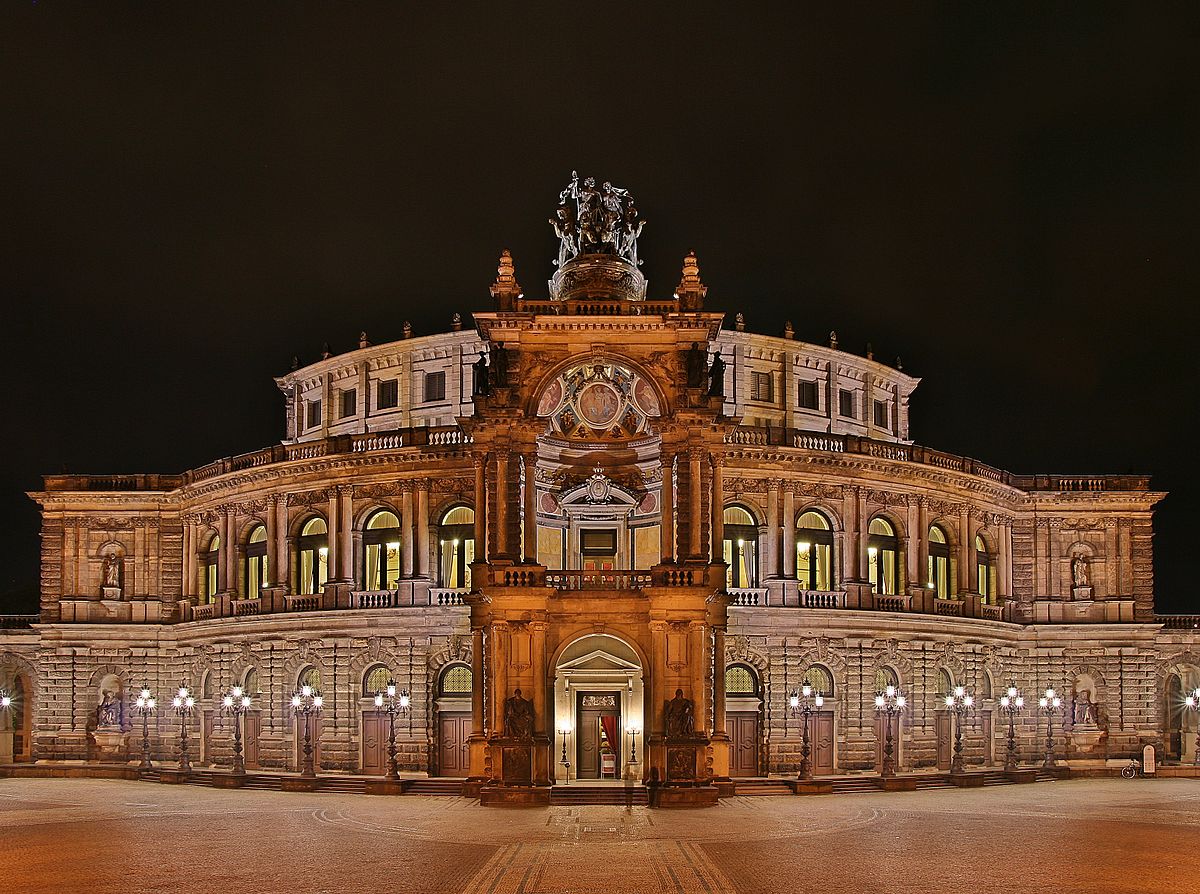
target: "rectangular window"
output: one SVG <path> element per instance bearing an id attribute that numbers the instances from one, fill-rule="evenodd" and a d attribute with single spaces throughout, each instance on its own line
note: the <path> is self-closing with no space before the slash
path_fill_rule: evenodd
<path id="1" fill-rule="evenodd" d="M 390 380 L 379 381 L 377 387 L 377 396 L 376 409 L 382 409 L 395 408 L 398 404 L 398 382 L 395 378 Z"/>
<path id="2" fill-rule="evenodd" d="M 346 389 L 341 392 L 341 397 L 340 418 L 345 418 L 354 416 L 357 411 L 357 399 L 356 389 Z"/>
<path id="3" fill-rule="evenodd" d="M 819 400 L 818 383 L 815 381 L 800 381 L 798 384 L 798 401 L 799 407 L 814 410 L 819 410 Z"/>
<path id="4" fill-rule="evenodd" d="M 773 379 L 771 374 L 766 372 L 751 372 L 751 399 L 758 401 L 773 402 Z"/>
<path id="5" fill-rule="evenodd" d="M 889 411 L 889 406 L 887 401 L 882 401 L 878 400 L 874 402 L 874 423 L 876 427 L 883 428 L 890 428 Z"/>
<path id="6" fill-rule="evenodd" d="M 855 418 L 855 395 L 853 391 L 842 389 L 839 392 L 839 415 L 848 418 Z"/>
<path id="7" fill-rule="evenodd" d="M 443 371 L 425 373 L 424 386 L 424 402 L 444 401 L 445 397 L 446 373 Z"/>
<path id="8" fill-rule="evenodd" d="M 322 420 L 321 407 L 321 400 L 307 401 L 307 428 L 311 428 L 319 426 Z"/>

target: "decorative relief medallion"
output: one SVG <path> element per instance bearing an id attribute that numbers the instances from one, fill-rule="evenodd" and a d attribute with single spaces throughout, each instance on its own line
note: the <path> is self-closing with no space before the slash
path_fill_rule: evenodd
<path id="1" fill-rule="evenodd" d="M 587 708 L 617 708 L 617 697 L 613 694 L 606 695 L 584 695 L 582 698 L 582 707 Z"/>

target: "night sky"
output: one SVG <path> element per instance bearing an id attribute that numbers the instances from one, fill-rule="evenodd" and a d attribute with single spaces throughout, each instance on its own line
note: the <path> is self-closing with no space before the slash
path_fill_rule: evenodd
<path id="1" fill-rule="evenodd" d="M 653 298 L 671 294 L 686 251 L 696 250 L 712 308 L 745 314 L 749 330 L 778 334 L 790 318 L 800 339 L 823 344 L 836 328 L 842 349 L 894 359 L 924 380 L 912 402 L 914 440 L 1021 473 L 1148 473 L 1169 496 L 1156 517 L 1158 609 L 1200 612 L 1200 599 L 1188 587 L 1200 489 L 1194 480 L 1200 166 L 1197 6 L 972 4 L 869 4 L 856 19 L 813 7 L 761 14 L 756 5 L 550 4 L 533 13 L 478 13 L 439 4 L 10 4 L 0 14 L 1 295 L 6 314 L 0 361 L 7 402 L 0 474 L 0 612 L 36 610 L 38 515 L 26 496 L 46 473 L 176 472 L 280 440 L 285 408 L 271 376 L 316 359 L 326 340 L 336 353 L 353 348 L 361 329 L 376 343 L 398 339 L 405 319 L 422 335 L 447 329 L 451 313 L 487 309 L 499 250 L 511 248 L 526 295 L 544 295 L 556 242 L 547 220 L 572 169 L 630 189 L 648 225 L 639 243 Z"/>

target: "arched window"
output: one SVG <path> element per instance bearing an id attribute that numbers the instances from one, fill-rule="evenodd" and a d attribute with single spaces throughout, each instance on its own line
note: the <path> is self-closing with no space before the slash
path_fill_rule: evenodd
<path id="1" fill-rule="evenodd" d="M 875 681 L 876 691 L 884 694 L 889 686 L 899 689 L 899 681 L 896 673 L 891 667 L 881 667 L 876 670 Z"/>
<path id="2" fill-rule="evenodd" d="M 363 536 L 364 556 L 363 587 L 368 590 L 382 590 L 398 588 L 400 573 L 401 528 L 399 518 L 392 512 L 385 509 L 373 514 L 367 522 Z"/>
<path id="3" fill-rule="evenodd" d="M 202 677 L 200 692 L 200 698 L 205 701 L 212 700 L 214 693 L 213 679 L 214 675 L 212 671 L 205 671 Z"/>
<path id="4" fill-rule="evenodd" d="M 990 672 L 985 670 L 980 679 L 980 697 L 984 699 L 989 699 L 993 698 L 993 681 Z"/>
<path id="5" fill-rule="evenodd" d="M 976 586 L 978 594 L 982 597 L 984 602 L 988 603 L 993 601 L 991 574 L 992 570 L 991 558 L 988 552 L 986 545 L 981 536 L 976 535 L 975 539 L 976 563 Z"/>
<path id="6" fill-rule="evenodd" d="M 304 594 L 320 593 L 328 579 L 328 530 L 325 520 L 319 517 L 313 517 L 304 524 L 298 542 L 298 551 L 299 573 L 298 577 L 299 593 Z"/>
<path id="7" fill-rule="evenodd" d="M 268 575 L 267 534 L 265 526 L 260 524 L 254 528 L 250 535 L 246 548 L 244 590 L 244 597 L 253 599 L 260 598 L 262 594 L 262 589 L 268 585 Z"/>
<path id="8" fill-rule="evenodd" d="M 218 592 L 219 582 L 218 570 L 219 566 L 221 541 L 219 535 L 214 535 L 209 543 L 208 549 L 202 556 L 203 570 L 203 576 L 201 598 L 201 604 L 214 603 Z"/>
<path id="9" fill-rule="evenodd" d="M 796 555 L 796 574 L 802 589 L 827 591 L 833 589 L 835 581 L 833 570 L 833 532 L 830 523 L 820 512 L 811 509 L 801 514 L 797 520 Z"/>
<path id="10" fill-rule="evenodd" d="M 321 679 L 319 668 L 311 665 L 304 668 L 298 676 L 298 685 L 301 687 L 306 686 L 310 686 L 315 690 L 319 690 Z"/>
<path id="11" fill-rule="evenodd" d="M 381 663 L 373 666 L 364 674 L 363 697 L 371 698 L 378 692 L 386 692 L 389 683 L 394 679 L 391 670 Z"/>
<path id="12" fill-rule="evenodd" d="M 938 695 L 944 697 L 952 694 L 954 688 L 951 676 L 948 670 L 944 668 L 940 668 L 938 674 Z"/>
<path id="13" fill-rule="evenodd" d="M 474 523 L 475 515 L 473 510 L 466 506 L 457 506 L 448 510 L 443 516 L 438 528 L 440 583 L 442 587 L 469 589 L 471 585 L 470 565 L 475 557 Z"/>
<path id="14" fill-rule="evenodd" d="M 745 507 L 734 505 L 725 508 L 723 512 L 724 531 L 723 558 L 726 565 L 726 588 L 749 588 L 757 585 L 756 553 L 758 530 L 754 517 Z"/>
<path id="15" fill-rule="evenodd" d="M 950 594 L 950 550 L 945 533 L 938 525 L 932 525 L 928 531 L 928 574 L 927 585 L 935 594 L 939 598 L 948 598 Z"/>
<path id="16" fill-rule="evenodd" d="M 811 687 L 814 692 L 822 695 L 826 698 L 832 698 L 834 694 L 834 686 L 832 674 L 827 668 L 821 665 L 813 665 L 805 672 L 803 683 Z"/>
<path id="17" fill-rule="evenodd" d="M 727 696 L 747 698 L 757 697 L 759 692 L 758 679 L 753 669 L 743 664 L 735 664 L 727 667 L 725 675 L 725 688 Z"/>
<path id="18" fill-rule="evenodd" d="M 250 668 L 245 673 L 242 686 L 245 693 L 252 698 L 259 696 L 258 679 L 258 674 L 256 668 Z"/>
<path id="19" fill-rule="evenodd" d="M 457 698 L 468 696 L 472 693 L 473 685 L 473 676 L 470 666 L 463 664 L 452 664 L 443 671 L 440 678 L 439 694 L 446 697 Z"/>
<path id="20" fill-rule="evenodd" d="M 894 527 L 889 521 L 881 517 L 871 519 L 868 531 L 868 573 L 873 592 L 881 594 L 893 595 L 899 592 L 898 553 L 898 541 Z"/>

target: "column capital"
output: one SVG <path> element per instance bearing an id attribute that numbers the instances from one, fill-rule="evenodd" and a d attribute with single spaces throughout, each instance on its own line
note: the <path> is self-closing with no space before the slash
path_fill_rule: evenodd
<path id="1" fill-rule="evenodd" d="M 415 479 L 415 487 L 418 492 L 423 492 L 428 493 L 431 488 L 431 482 L 429 478 L 422 477 L 422 478 Z"/>

